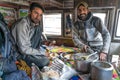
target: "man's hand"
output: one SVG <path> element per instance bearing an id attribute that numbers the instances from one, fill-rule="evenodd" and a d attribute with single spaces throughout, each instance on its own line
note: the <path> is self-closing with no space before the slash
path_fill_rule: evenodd
<path id="1" fill-rule="evenodd" d="M 50 46 L 48 45 L 52 42 L 48 40 L 45 41 L 43 41 L 43 44 L 47 46 Z"/>
<path id="2" fill-rule="evenodd" d="M 56 41 L 54 40 L 50 42 L 49 46 L 55 46 L 56 45 Z"/>
<path id="3" fill-rule="evenodd" d="M 45 56 L 49 57 L 49 52 L 46 51 Z"/>
<path id="4" fill-rule="evenodd" d="M 87 52 L 87 48 L 90 46 L 84 45 L 81 50 L 81 52 Z"/>
<path id="5" fill-rule="evenodd" d="M 100 54 L 100 59 L 101 61 L 105 61 L 107 57 L 107 54 L 102 52 Z"/>
<path id="6" fill-rule="evenodd" d="M 43 41 L 43 44 L 47 46 L 52 46 L 56 45 L 56 41 L 54 39 L 53 41 L 47 40 L 48 41 Z"/>

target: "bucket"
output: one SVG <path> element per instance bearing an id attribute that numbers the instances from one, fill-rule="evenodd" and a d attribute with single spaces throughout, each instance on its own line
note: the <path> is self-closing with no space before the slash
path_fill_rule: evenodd
<path id="1" fill-rule="evenodd" d="M 112 74 L 113 68 L 112 64 L 111 64 L 107 62 L 99 61 L 95 61 L 97 62 L 92 62 L 91 65 L 91 80 L 112 80 Z"/>

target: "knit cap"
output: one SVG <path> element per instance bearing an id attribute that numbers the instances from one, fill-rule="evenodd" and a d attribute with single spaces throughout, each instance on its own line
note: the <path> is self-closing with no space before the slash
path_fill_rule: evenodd
<path id="1" fill-rule="evenodd" d="M 82 5 L 87 8 L 88 8 L 88 4 L 87 3 L 82 1 L 82 2 L 79 3 L 77 7 L 77 8 L 81 5 Z"/>

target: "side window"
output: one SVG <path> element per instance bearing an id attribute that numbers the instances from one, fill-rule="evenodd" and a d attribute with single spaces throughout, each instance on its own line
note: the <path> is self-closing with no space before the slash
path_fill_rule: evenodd
<path id="1" fill-rule="evenodd" d="M 106 18 L 106 13 L 93 13 L 93 15 L 98 17 L 102 20 L 103 24 L 105 24 Z"/>
<path id="2" fill-rule="evenodd" d="M 115 23 L 116 21 L 115 25 L 113 38 L 114 41 L 120 41 L 120 9 L 118 9 L 117 12 L 116 20 Z"/>
<path id="3" fill-rule="evenodd" d="M 58 12 L 56 11 L 57 12 L 50 11 L 52 12 L 47 12 L 43 14 L 43 31 L 45 34 L 45 35 L 50 37 L 51 36 L 55 36 L 53 37 L 58 36 L 63 36 L 62 32 L 63 32 L 62 24 L 63 26 L 62 21 L 62 15 L 63 13 L 59 11 Z"/>
<path id="4" fill-rule="evenodd" d="M 118 17 L 117 23 L 118 23 L 116 27 L 117 27 L 116 31 L 117 30 L 116 32 L 116 36 L 119 36 L 120 38 L 120 14 L 119 12 Z"/>
<path id="5" fill-rule="evenodd" d="M 109 15 L 108 17 L 109 13 L 109 10 L 105 9 L 101 9 L 103 8 L 99 9 L 91 9 L 92 12 L 94 16 L 96 16 L 100 18 L 106 27 L 107 25 L 108 27 L 108 23 Z"/>

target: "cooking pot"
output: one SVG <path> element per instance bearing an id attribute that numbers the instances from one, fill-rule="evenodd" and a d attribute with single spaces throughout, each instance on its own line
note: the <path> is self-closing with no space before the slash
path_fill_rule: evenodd
<path id="1" fill-rule="evenodd" d="M 94 62 L 98 60 L 99 58 L 98 54 L 96 53 L 98 52 L 96 52 L 91 54 L 85 53 L 78 53 L 74 55 L 75 65 L 76 70 L 81 73 L 85 74 L 90 72 L 91 66 L 91 62 Z"/>
<path id="2" fill-rule="evenodd" d="M 112 80 L 112 72 L 113 68 L 112 64 L 111 64 L 107 62 L 99 61 L 95 61 L 97 62 L 92 62 L 91 65 L 91 80 Z"/>

